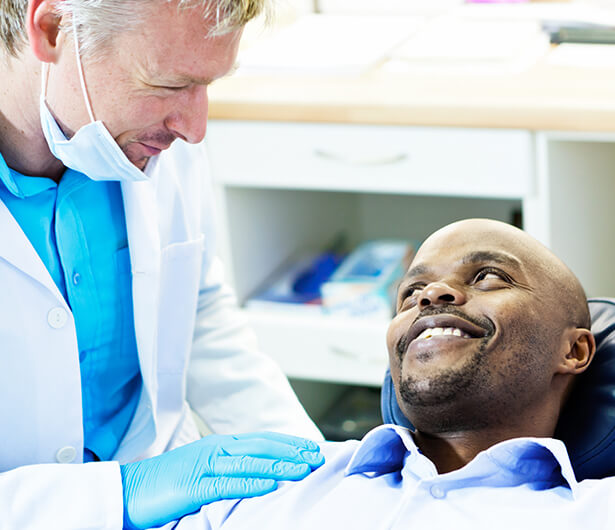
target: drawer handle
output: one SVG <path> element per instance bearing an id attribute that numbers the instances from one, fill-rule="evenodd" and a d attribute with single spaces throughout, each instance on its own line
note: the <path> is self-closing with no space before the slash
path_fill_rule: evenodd
<path id="1" fill-rule="evenodd" d="M 383 359 L 344 349 L 334 346 L 329 346 L 329 351 L 335 355 L 341 357 L 348 359 L 359 361 L 365 363 L 370 363 L 379 364 L 383 362 Z"/>
<path id="2" fill-rule="evenodd" d="M 359 154 L 355 155 L 341 154 L 317 148 L 313 150 L 315 156 L 323 159 L 330 160 L 349 165 L 368 166 L 372 166 L 394 164 L 401 162 L 407 159 L 408 157 L 407 153 L 395 153 L 388 155 L 369 155 Z"/>

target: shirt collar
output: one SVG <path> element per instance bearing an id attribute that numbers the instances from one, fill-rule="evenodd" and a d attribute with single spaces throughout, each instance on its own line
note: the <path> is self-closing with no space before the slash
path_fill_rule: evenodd
<path id="1" fill-rule="evenodd" d="M 550 438 L 516 438 L 499 443 L 478 454 L 472 461 L 462 468 L 446 475 L 457 480 L 483 473 L 486 467 L 494 466 L 517 479 L 527 477 L 527 482 L 535 484 L 544 483 L 546 488 L 555 484 L 567 484 L 574 498 L 578 489 L 578 484 L 565 446 L 562 441 Z M 351 458 L 345 470 L 346 475 L 369 472 L 386 473 L 402 470 L 407 456 L 420 453 L 409 429 L 394 425 L 382 425 L 369 432 L 363 439 Z"/>
<path id="2" fill-rule="evenodd" d="M 574 498 L 578 490 L 578 485 L 565 444 L 560 440 L 549 438 L 532 438 L 528 437 L 508 440 L 499 443 L 480 453 L 474 460 L 487 458 L 497 463 L 501 468 L 506 469 L 519 476 L 525 476 L 535 483 L 554 484 L 559 483 L 568 485 Z"/>
<path id="3" fill-rule="evenodd" d="M 372 430 L 364 437 L 355 451 L 346 467 L 345 474 L 350 475 L 355 473 L 372 472 L 386 473 L 402 469 L 406 455 L 419 451 L 408 429 L 394 425 L 382 425 Z"/>
<path id="4" fill-rule="evenodd" d="M 0 180 L 11 194 L 19 198 L 24 198 L 32 196 L 58 186 L 52 179 L 43 177 L 33 177 L 24 175 L 8 167 L 2 155 L 0 153 Z"/>

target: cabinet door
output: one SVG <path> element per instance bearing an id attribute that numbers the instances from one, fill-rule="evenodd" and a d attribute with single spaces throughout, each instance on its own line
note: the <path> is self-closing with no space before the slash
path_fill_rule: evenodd
<path id="1" fill-rule="evenodd" d="M 216 178 L 226 185 L 238 186 L 439 195 L 466 197 L 522 198 L 532 184 L 532 135 L 529 131 L 323 124 L 214 121 L 209 126 L 207 139 Z"/>

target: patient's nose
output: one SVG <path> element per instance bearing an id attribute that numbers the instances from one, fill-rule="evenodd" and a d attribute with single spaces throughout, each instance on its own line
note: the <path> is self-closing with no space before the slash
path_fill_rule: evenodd
<path id="1" fill-rule="evenodd" d="M 465 303 L 466 298 L 463 292 L 444 282 L 434 282 L 427 285 L 422 291 L 419 300 L 419 307 L 424 308 L 430 306 L 453 305 L 461 305 Z"/>

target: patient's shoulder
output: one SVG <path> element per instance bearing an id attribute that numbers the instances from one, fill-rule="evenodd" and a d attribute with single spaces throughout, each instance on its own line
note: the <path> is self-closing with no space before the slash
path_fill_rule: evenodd
<path id="1" fill-rule="evenodd" d="M 348 462 L 361 442 L 357 440 L 349 440 L 342 442 L 333 442 L 329 441 L 319 442 L 319 444 L 321 451 L 325 458 L 325 465 L 332 465 L 341 463 L 345 461 Z"/>
<path id="2" fill-rule="evenodd" d="M 312 500 L 316 500 L 320 494 L 335 487 L 337 483 L 343 479 L 346 467 L 360 442 L 356 440 L 352 440 L 344 442 L 318 442 L 325 459 L 325 463 L 301 481 L 291 481 L 281 482 L 276 490 L 264 496 L 239 500 L 226 500 L 213 503 L 202 508 L 199 512 L 183 518 L 175 528 L 182 530 L 216 530 L 220 528 L 227 528 L 227 523 L 233 522 L 231 526 L 239 528 L 248 528 L 247 523 L 253 523 L 261 517 L 266 519 L 273 516 L 282 517 L 290 516 L 299 509 L 303 508 Z"/>

